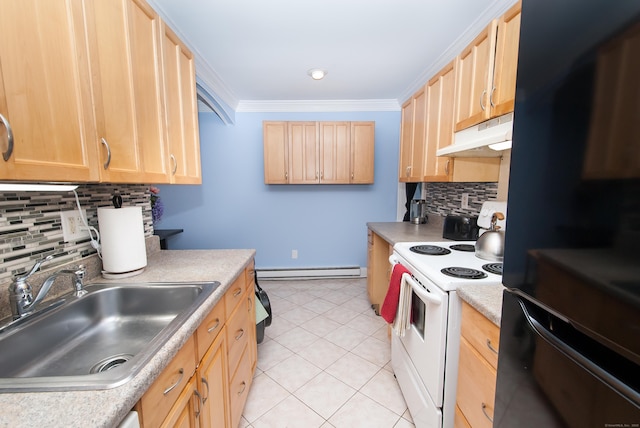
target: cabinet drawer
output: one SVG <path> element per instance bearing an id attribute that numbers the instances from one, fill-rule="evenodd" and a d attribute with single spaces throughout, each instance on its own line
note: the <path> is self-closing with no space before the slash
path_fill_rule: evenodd
<path id="1" fill-rule="evenodd" d="M 243 298 L 244 293 L 247 287 L 246 280 L 245 272 L 242 272 L 236 280 L 232 284 L 230 288 L 226 291 L 225 296 L 225 305 L 226 315 L 231 314 L 238 304 Z"/>
<path id="2" fill-rule="evenodd" d="M 222 330 L 226 321 L 225 312 L 225 301 L 220 301 L 203 321 L 196 331 L 197 343 L 197 358 L 199 362 L 202 359 L 213 341 Z"/>
<path id="3" fill-rule="evenodd" d="M 248 347 L 245 347 L 245 351 L 242 355 L 237 369 L 235 373 L 231 378 L 229 391 L 230 399 L 230 411 L 232 427 L 237 427 L 248 395 L 252 380 L 252 374 L 250 352 Z"/>
<path id="4" fill-rule="evenodd" d="M 245 273 L 247 288 L 251 289 L 252 285 L 255 281 L 255 263 L 252 259 L 251 261 L 245 270 Z"/>
<path id="5" fill-rule="evenodd" d="M 250 309 L 248 295 L 244 293 L 242 302 L 233 313 L 227 322 L 226 335 L 227 333 L 229 373 L 234 373 L 241 356 L 248 343 L 250 336 L 250 328 L 248 313 Z"/>
<path id="6" fill-rule="evenodd" d="M 471 426 L 476 427 L 484 427 L 491 428 L 494 410 L 496 371 L 475 349 L 463 336 L 460 343 L 460 352 L 457 397 L 457 404 Z"/>
<path id="7" fill-rule="evenodd" d="M 461 335 L 484 357 L 495 370 L 497 368 L 499 341 L 499 336 L 500 332 L 498 327 L 467 303 L 462 301 L 462 314 Z"/>
<path id="8" fill-rule="evenodd" d="M 195 338 L 193 335 L 185 344 L 143 396 L 141 399 L 140 404 L 144 425 L 148 427 L 156 427 L 160 425 L 176 402 L 195 371 L 196 366 L 195 347 Z"/>

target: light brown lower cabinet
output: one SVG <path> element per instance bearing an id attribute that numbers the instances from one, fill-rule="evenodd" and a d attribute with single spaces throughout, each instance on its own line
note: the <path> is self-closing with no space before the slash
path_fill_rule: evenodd
<path id="1" fill-rule="evenodd" d="M 139 414 L 141 427 L 233 427 L 237 427 L 248 395 L 257 361 L 257 351 L 255 327 L 255 302 L 253 274 L 254 266 L 253 261 L 234 282 L 221 299 L 136 405 Z"/>
<path id="2" fill-rule="evenodd" d="M 391 272 L 391 266 L 389 262 L 389 257 L 393 251 L 393 246 L 376 233 L 369 229 L 368 232 L 368 249 L 367 272 L 367 290 L 370 303 L 376 314 L 380 315 L 380 308 L 386 296 L 388 289 Z"/>
<path id="3" fill-rule="evenodd" d="M 464 301 L 462 307 L 462 315 L 459 366 L 455 416 L 454 421 L 455 427 L 484 427 L 491 428 L 493 423 L 499 337 L 499 328 Z"/>

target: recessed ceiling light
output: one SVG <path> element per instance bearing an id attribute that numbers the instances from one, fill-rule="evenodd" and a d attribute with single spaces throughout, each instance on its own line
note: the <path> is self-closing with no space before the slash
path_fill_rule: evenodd
<path id="1" fill-rule="evenodd" d="M 320 80 L 324 78 L 328 73 L 326 70 L 318 69 L 309 69 L 308 74 L 315 80 Z"/>

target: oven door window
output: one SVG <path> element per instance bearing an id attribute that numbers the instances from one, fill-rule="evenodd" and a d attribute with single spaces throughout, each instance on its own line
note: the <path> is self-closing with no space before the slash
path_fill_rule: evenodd
<path id="1" fill-rule="evenodd" d="M 427 308 L 424 302 L 417 296 L 415 292 L 412 292 L 411 297 L 411 310 L 410 321 L 412 326 L 418 333 L 420 337 L 424 340 L 425 334 L 425 327 L 426 312 Z"/>

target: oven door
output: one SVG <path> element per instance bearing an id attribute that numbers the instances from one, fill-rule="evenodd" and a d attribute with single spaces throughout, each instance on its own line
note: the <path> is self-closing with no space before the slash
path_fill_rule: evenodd
<path id="1" fill-rule="evenodd" d="M 432 284 L 422 284 L 409 274 L 403 274 L 401 286 L 411 290 L 411 302 L 408 309 L 409 325 L 404 336 L 400 337 L 400 341 L 436 407 L 442 407 L 443 400 L 447 321 L 448 305 L 448 294 Z"/>

